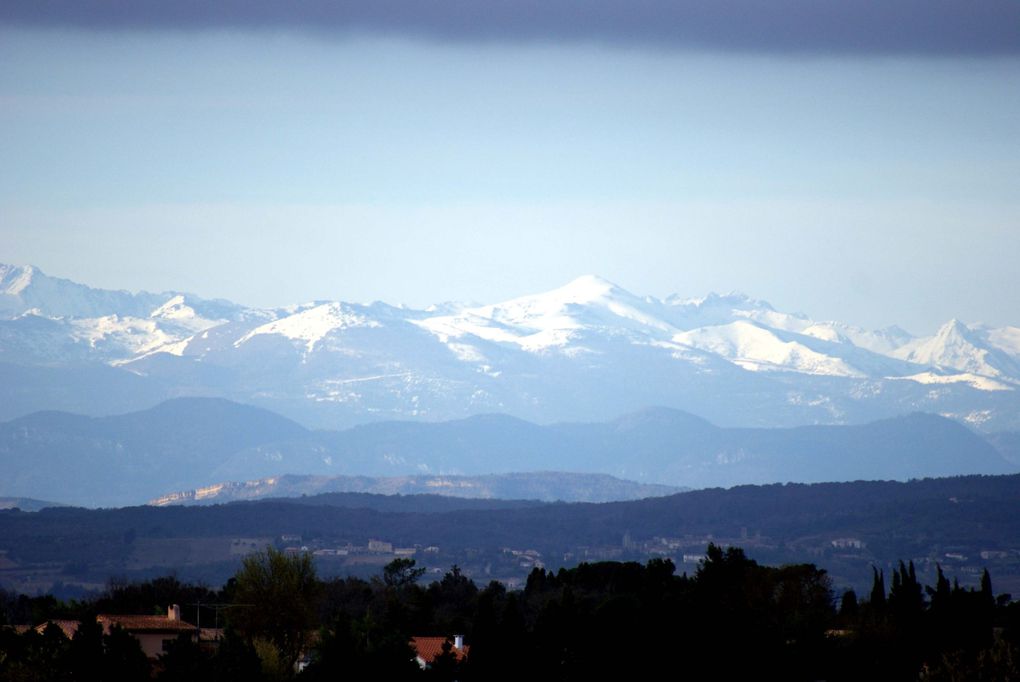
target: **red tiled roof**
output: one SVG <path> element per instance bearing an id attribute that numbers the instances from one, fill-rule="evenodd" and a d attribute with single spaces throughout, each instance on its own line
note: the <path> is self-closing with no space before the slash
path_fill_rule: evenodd
<path id="1" fill-rule="evenodd" d="M 193 633 L 196 629 L 194 625 L 180 620 L 171 620 L 165 615 L 133 615 L 99 614 L 97 620 L 103 628 L 104 633 L 108 634 L 111 628 L 116 625 L 130 632 L 171 633 Z M 60 620 L 54 619 L 41 624 L 34 628 L 38 633 L 42 634 L 50 623 L 60 628 L 65 637 L 69 639 L 73 638 L 81 622 L 74 620 Z"/>
<path id="2" fill-rule="evenodd" d="M 34 627 L 35 631 L 42 635 L 50 623 L 51 623 L 59 628 L 67 639 L 72 639 L 74 636 L 80 624 L 80 621 L 74 620 L 51 620 Z"/>
<path id="3" fill-rule="evenodd" d="M 440 637 L 411 637 L 411 644 L 415 651 L 417 656 L 427 663 L 430 663 L 443 652 L 443 643 L 451 638 L 439 636 Z M 451 646 L 451 650 L 456 660 L 461 661 L 468 655 L 470 647 L 466 645 L 459 650 Z"/>
<path id="4" fill-rule="evenodd" d="M 118 626 L 130 632 L 191 633 L 196 631 L 195 625 L 179 620 L 170 620 L 166 615 L 129 615 L 101 614 L 96 618 L 103 627 L 104 632 L 108 632 L 114 625 Z"/>

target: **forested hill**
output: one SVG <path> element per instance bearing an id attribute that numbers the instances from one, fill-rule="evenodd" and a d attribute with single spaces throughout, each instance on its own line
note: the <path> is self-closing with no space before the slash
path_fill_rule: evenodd
<path id="1" fill-rule="evenodd" d="M 352 558 L 373 539 L 415 550 L 438 566 L 458 563 L 484 580 L 510 550 L 530 551 L 547 566 L 568 565 L 590 559 L 672 556 L 681 563 L 686 555 L 699 555 L 709 541 L 740 544 L 761 560 L 778 563 L 821 559 L 850 584 L 870 575 L 870 565 L 890 565 L 901 558 L 916 559 L 921 570 L 933 570 L 936 562 L 952 564 L 965 576 L 989 565 L 1004 587 L 1020 583 L 1020 529 L 1020 475 L 963 477 L 914 481 L 768 485 L 696 491 L 660 498 L 604 504 L 514 503 L 412 496 L 394 497 L 337 494 L 198 507 L 135 507 L 101 510 L 54 508 L 31 513 L 14 510 L 0 511 L 0 551 L 9 577 L 47 566 L 73 566 L 76 577 L 100 583 L 111 575 L 174 570 L 215 580 L 232 573 L 240 559 L 230 544 L 240 538 L 258 538 L 284 547 L 295 536 L 308 552 L 349 546 Z M 333 566 L 340 573 L 350 567 L 338 558 Z M 437 554 L 421 554 L 429 548 L 439 548 Z M 516 553 L 508 560 L 517 571 Z"/>

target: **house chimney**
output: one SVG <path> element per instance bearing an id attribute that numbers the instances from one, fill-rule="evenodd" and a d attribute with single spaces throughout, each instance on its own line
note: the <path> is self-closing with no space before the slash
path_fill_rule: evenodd
<path id="1" fill-rule="evenodd" d="M 454 648 L 458 650 L 464 649 L 463 648 L 464 641 L 463 643 L 464 636 L 460 634 L 456 634 L 458 635 L 454 635 Z"/>
<path id="2" fill-rule="evenodd" d="M 173 621 L 181 621 L 180 612 L 180 607 L 178 604 L 174 604 L 168 607 L 168 612 L 167 616 L 168 620 Z"/>

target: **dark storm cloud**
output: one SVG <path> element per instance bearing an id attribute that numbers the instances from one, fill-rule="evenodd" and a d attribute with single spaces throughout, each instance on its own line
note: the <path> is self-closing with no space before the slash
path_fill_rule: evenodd
<path id="1" fill-rule="evenodd" d="M 967 55 L 1020 54 L 1020 0 L 473 0 L 362 0 L 330 2 L 326 0 L 5 0 L 0 3 L 0 21 L 8 25 L 63 27 L 101 30 L 290 29 L 329 34 L 354 32 L 404 35 L 449 42 L 499 41 L 586 42 L 664 49 L 692 48 L 771 53 Z"/>

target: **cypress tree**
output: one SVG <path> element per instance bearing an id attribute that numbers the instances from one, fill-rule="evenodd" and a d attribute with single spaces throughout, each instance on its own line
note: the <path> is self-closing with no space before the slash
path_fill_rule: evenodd
<path id="1" fill-rule="evenodd" d="M 886 603 L 886 598 L 884 582 L 884 573 L 873 566 L 873 584 L 870 595 L 869 600 L 872 607 L 879 610 L 884 610 Z"/>
<path id="2" fill-rule="evenodd" d="M 986 567 L 983 572 L 980 584 L 981 588 L 982 600 L 987 607 L 993 607 L 995 602 L 992 588 L 990 575 Z"/>

